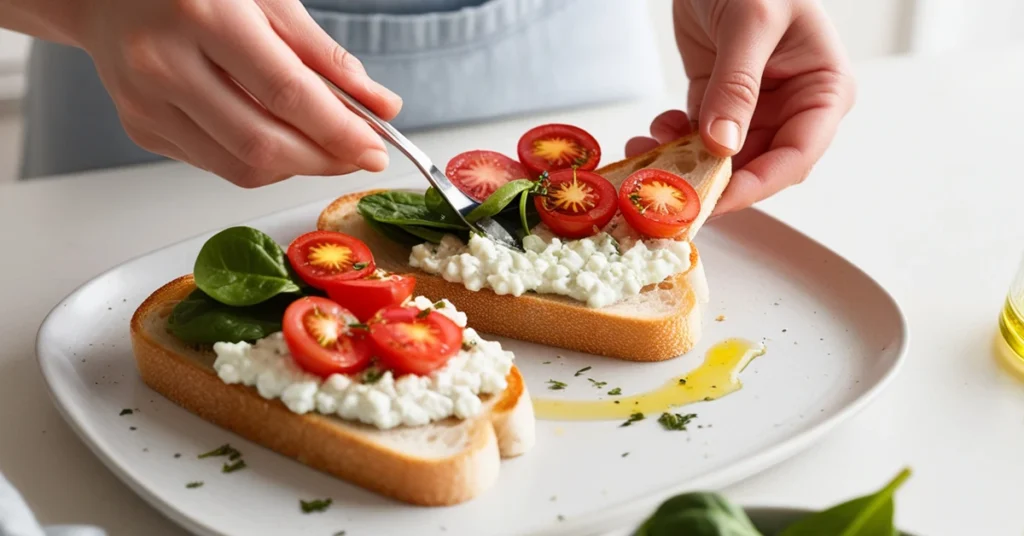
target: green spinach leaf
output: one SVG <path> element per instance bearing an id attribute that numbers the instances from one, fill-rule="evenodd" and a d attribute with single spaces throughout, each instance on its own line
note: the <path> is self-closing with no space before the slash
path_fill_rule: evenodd
<path id="1" fill-rule="evenodd" d="M 399 225 L 416 225 L 426 227 L 460 230 L 467 227 L 460 221 L 450 219 L 427 208 L 424 195 L 410 192 L 394 191 L 387 191 L 366 196 L 360 199 L 356 208 L 365 219 Z"/>
<path id="2" fill-rule="evenodd" d="M 486 200 L 467 215 L 466 219 L 471 222 L 475 222 L 482 219 L 492 217 L 503 211 L 507 207 L 517 199 L 522 192 L 527 191 L 535 187 L 536 183 L 527 179 L 518 179 L 509 182 L 503 185 L 493 192 Z"/>
<path id="3" fill-rule="evenodd" d="M 826 510 L 808 515 L 782 531 L 779 536 L 808 536 L 813 535 L 858 536 L 893 535 L 897 533 L 893 522 L 894 512 L 894 493 L 910 475 L 910 470 L 905 468 L 886 485 L 875 493 L 847 501 Z"/>
<path id="4" fill-rule="evenodd" d="M 422 239 L 435 244 L 440 243 L 443 236 L 448 233 L 427 227 L 411 225 L 401 225 L 400 227 L 403 231 Z"/>
<path id="5" fill-rule="evenodd" d="M 232 227 L 219 232 L 208 240 L 199 252 L 193 269 L 196 286 L 214 299 L 224 304 L 234 306 L 246 306 L 258 304 L 282 293 L 299 293 L 302 287 L 294 276 L 284 252 L 270 237 L 256 229 L 245 227 Z"/>
<path id="6" fill-rule="evenodd" d="M 426 191 L 424 195 L 425 206 L 432 212 L 441 216 L 447 221 L 460 222 L 460 219 L 452 207 L 446 202 L 437 189 L 431 186 Z"/>
<path id="7" fill-rule="evenodd" d="M 280 330 L 284 311 L 295 297 L 281 295 L 258 305 L 243 307 L 232 307 L 216 301 L 201 290 L 197 289 L 173 308 L 167 324 L 169 331 L 177 338 L 187 343 L 210 344 L 217 342 L 236 342 L 257 340 Z"/>
<path id="8" fill-rule="evenodd" d="M 731 503 L 723 497 L 715 493 L 693 492 L 675 496 L 663 502 L 650 518 L 636 531 L 636 536 L 675 536 L 679 535 L 698 536 L 762 536 L 741 508 Z"/>
<path id="9" fill-rule="evenodd" d="M 420 238 L 405 231 L 401 226 L 387 223 L 379 222 L 372 219 L 363 217 L 368 226 L 386 238 L 404 245 L 413 246 L 423 242 Z"/>

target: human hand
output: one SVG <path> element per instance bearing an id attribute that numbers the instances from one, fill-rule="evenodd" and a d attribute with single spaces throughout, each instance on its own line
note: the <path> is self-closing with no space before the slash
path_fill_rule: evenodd
<path id="1" fill-rule="evenodd" d="M 339 175 L 362 169 L 380 172 L 389 162 L 381 137 L 337 99 L 313 70 L 321 73 L 387 121 L 395 117 L 401 107 L 401 98 L 369 78 L 359 61 L 341 47 L 317 25 L 298 0 L 92 0 L 89 18 L 81 27 L 78 43 L 91 55 L 129 136 L 144 149 L 195 165 L 245 188 L 258 187 L 295 175 Z"/>
<path id="2" fill-rule="evenodd" d="M 855 86 L 841 42 L 817 0 L 674 0 L 673 11 L 676 39 L 690 84 L 688 98 L 688 113 L 671 109 L 655 118 L 650 127 L 651 137 L 636 137 L 626 144 L 626 156 L 635 155 L 699 129 L 704 144 L 717 156 L 733 156 L 733 176 L 714 212 L 715 216 L 741 209 L 804 180 L 833 139 L 839 123 L 855 102 Z"/>

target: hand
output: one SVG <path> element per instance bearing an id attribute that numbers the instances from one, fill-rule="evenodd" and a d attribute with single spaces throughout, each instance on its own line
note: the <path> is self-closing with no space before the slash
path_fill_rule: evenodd
<path id="1" fill-rule="evenodd" d="M 395 117 L 402 105 L 399 97 L 368 77 L 359 60 L 344 50 L 319 27 L 297 0 L 91 0 L 88 20 L 81 25 L 78 43 L 91 55 L 129 136 L 144 149 L 201 167 L 243 187 L 258 187 L 295 175 L 338 175 L 360 170 L 381 171 L 389 160 L 381 138 L 364 122 L 347 109 L 315 74 L 314 68 L 387 121 Z"/>
<path id="2" fill-rule="evenodd" d="M 733 156 L 733 174 L 730 184 L 716 206 L 715 216 L 742 209 L 806 178 L 833 138 L 839 123 L 852 106 L 855 98 L 855 87 L 841 43 L 822 8 L 816 0 L 675 0 L 673 12 L 676 39 L 689 80 L 688 113 L 673 109 L 656 117 L 650 127 L 652 137 L 633 138 L 625 146 L 629 157 L 690 133 L 696 127 L 709 150 L 720 156 Z M 697 125 L 691 124 L 691 118 L 698 118 Z"/>

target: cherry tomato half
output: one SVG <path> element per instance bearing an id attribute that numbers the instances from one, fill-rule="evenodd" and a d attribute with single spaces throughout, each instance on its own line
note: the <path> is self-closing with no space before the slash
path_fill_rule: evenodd
<path id="1" fill-rule="evenodd" d="M 616 212 L 617 206 L 615 188 L 610 182 L 599 175 L 589 171 L 566 169 L 551 173 L 546 187 L 546 195 L 534 195 L 534 202 L 541 220 L 558 236 L 569 238 L 580 238 L 592 235 L 608 224 Z"/>
<path id="2" fill-rule="evenodd" d="M 318 297 L 303 297 L 290 304 L 283 317 L 282 328 L 284 339 L 296 363 L 307 372 L 323 377 L 336 373 L 343 374 L 357 373 L 367 367 L 372 357 L 372 346 L 365 335 L 365 331 L 352 330 L 348 325 L 357 323 L 356 316 L 333 301 Z"/>
<path id="3" fill-rule="evenodd" d="M 449 161 L 446 170 L 446 175 L 449 180 L 464 193 L 478 202 L 482 202 L 498 188 L 508 182 L 518 179 L 529 178 L 526 169 L 518 162 L 498 152 L 483 150 L 473 150 L 457 155 Z"/>
<path id="4" fill-rule="evenodd" d="M 346 234 L 330 231 L 315 231 L 298 236 L 288 247 L 287 255 L 292 267 L 305 282 L 314 287 L 321 289 L 330 284 L 337 281 L 362 278 L 372 273 L 376 269 L 372 253 L 362 241 Z"/>
<path id="5" fill-rule="evenodd" d="M 574 167 L 583 170 L 593 170 L 597 168 L 601 154 L 600 146 L 594 137 L 580 128 L 565 124 L 544 124 L 527 131 L 518 141 L 518 156 L 521 163 L 536 174 Z"/>
<path id="6" fill-rule="evenodd" d="M 684 178 L 663 170 L 649 168 L 636 171 L 625 180 L 620 188 L 618 204 L 627 223 L 641 234 L 656 238 L 675 238 L 681 235 L 700 212 L 700 200 L 696 191 Z"/>
<path id="7" fill-rule="evenodd" d="M 426 375 L 443 366 L 460 350 L 463 337 L 462 329 L 449 318 L 433 310 L 422 311 L 415 307 L 390 307 L 379 312 L 370 323 L 370 336 L 377 359 L 397 375 L 408 373 L 420 375 Z"/>
<path id="8" fill-rule="evenodd" d="M 414 276 L 391 274 L 381 277 L 372 276 L 364 279 L 356 279 L 334 282 L 326 288 L 327 295 L 336 302 L 351 311 L 362 322 L 366 322 L 379 311 L 387 307 L 401 305 L 413 292 L 416 282 Z"/>

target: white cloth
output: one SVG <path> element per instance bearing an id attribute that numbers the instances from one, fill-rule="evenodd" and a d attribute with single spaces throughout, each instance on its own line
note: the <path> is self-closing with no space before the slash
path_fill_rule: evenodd
<path id="1" fill-rule="evenodd" d="M 106 536 L 106 531 L 96 527 L 83 525 L 60 525 L 44 527 L 40 525 L 35 516 L 20 494 L 6 478 L 0 472 L 0 536 Z"/>

